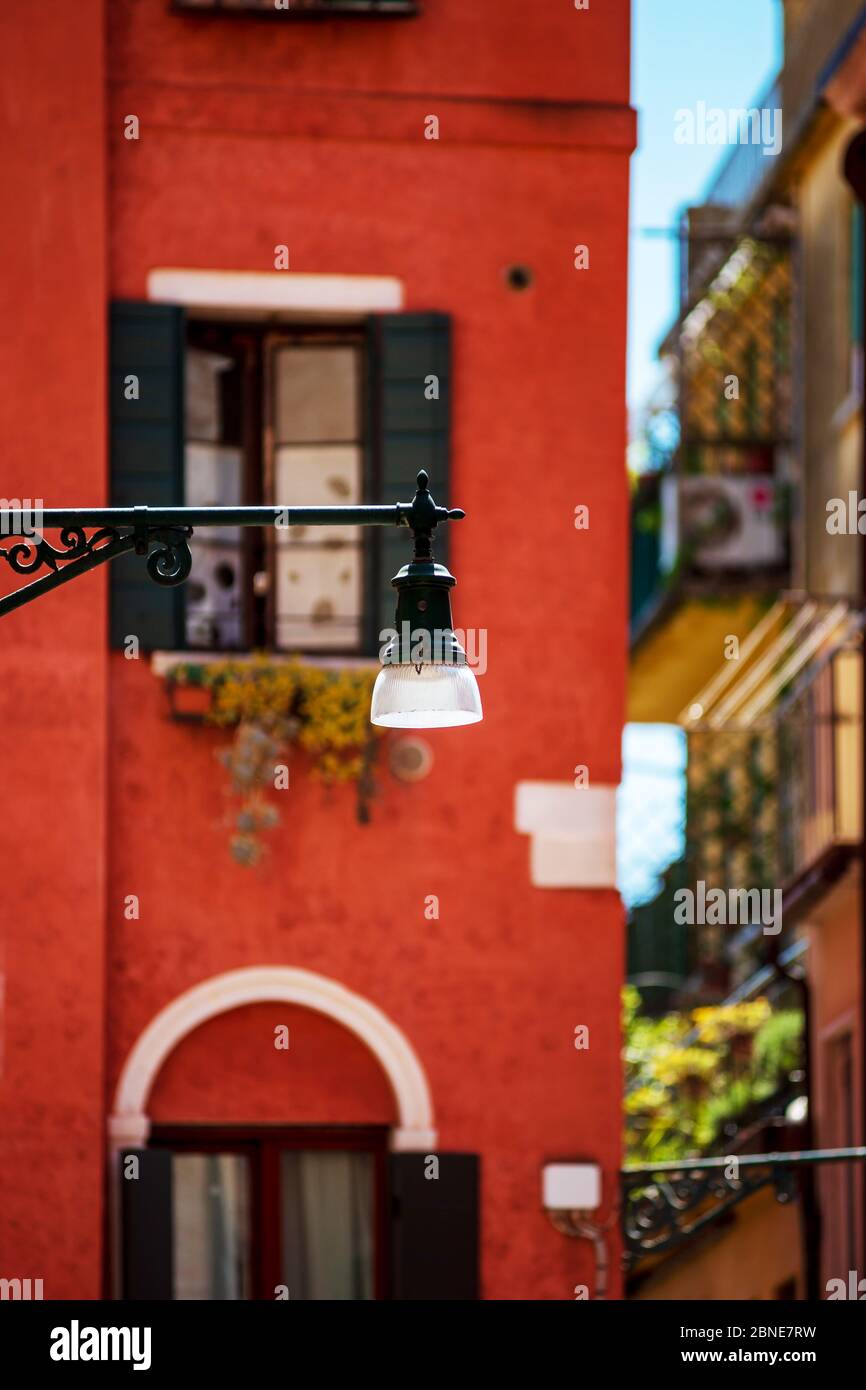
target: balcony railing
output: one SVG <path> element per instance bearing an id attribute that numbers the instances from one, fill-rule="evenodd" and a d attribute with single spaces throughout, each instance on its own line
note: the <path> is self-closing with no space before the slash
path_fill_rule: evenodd
<path id="1" fill-rule="evenodd" d="M 755 888 L 782 891 L 786 916 L 801 887 L 813 873 L 859 843 L 862 833 L 862 615 L 841 604 L 822 604 L 811 600 L 795 607 L 777 603 L 740 648 L 739 660 L 728 662 L 682 717 L 688 736 L 687 849 L 688 880 L 730 893 Z M 704 934 L 730 939 L 730 934 L 708 926 Z"/>
<path id="2" fill-rule="evenodd" d="M 840 1163 L 859 1163 L 866 1160 L 866 1146 L 787 1153 L 778 1152 L 739 1156 L 734 1164 L 730 1156 L 662 1163 L 644 1167 L 628 1167 L 622 1170 L 622 1230 L 626 1268 L 632 1267 L 639 1259 L 668 1252 L 695 1237 L 743 1200 L 772 1183 L 779 1201 L 786 1204 L 796 1197 L 802 1175 L 817 1166 Z"/>
<path id="3" fill-rule="evenodd" d="M 787 574 L 792 483 L 790 457 L 795 435 L 793 352 L 795 317 L 794 265 L 786 235 L 772 239 L 742 238 L 671 335 L 666 348 L 676 383 L 678 426 L 672 478 L 666 479 L 662 501 L 663 551 L 676 554 L 683 579 L 722 570 L 733 583 L 763 571 L 778 580 Z"/>

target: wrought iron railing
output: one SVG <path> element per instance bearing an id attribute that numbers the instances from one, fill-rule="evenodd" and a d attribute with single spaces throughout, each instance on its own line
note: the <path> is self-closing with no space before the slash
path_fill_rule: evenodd
<path id="1" fill-rule="evenodd" d="M 734 1206 L 763 1188 L 773 1184 L 779 1202 L 790 1202 L 797 1194 L 799 1175 L 817 1165 L 866 1161 L 866 1146 L 798 1152 L 732 1156 L 660 1163 L 647 1167 L 627 1167 L 621 1171 L 622 1231 L 626 1268 L 632 1268 L 641 1258 L 666 1252 L 684 1244 L 714 1223 Z"/>
<path id="2" fill-rule="evenodd" d="M 748 887 L 787 890 L 831 848 L 857 844 L 861 833 L 860 785 L 861 679 L 859 640 L 852 636 L 814 660 L 760 719 L 740 718 L 713 728 L 711 720 L 688 730 L 689 780 L 687 799 L 687 853 L 691 880 L 729 891 Z"/>
<path id="3" fill-rule="evenodd" d="M 792 347 L 794 291 L 793 264 L 787 240 L 747 237 L 739 241 L 700 299 L 684 317 L 678 329 L 680 434 L 680 468 L 687 473 L 752 474 L 773 471 L 774 451 L 789 444 L 792 436 Z"/>

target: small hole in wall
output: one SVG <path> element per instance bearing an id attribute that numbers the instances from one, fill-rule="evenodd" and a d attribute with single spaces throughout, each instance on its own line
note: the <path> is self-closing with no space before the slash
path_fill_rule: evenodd
<path id="1" fill-rule="evenodd" d="M 508 267 L 505 273 L 505 278 L 509 288 L 517 292 L 526 291 L 533 283 L 533 273 L 529 266 L 516 264 Z"/>

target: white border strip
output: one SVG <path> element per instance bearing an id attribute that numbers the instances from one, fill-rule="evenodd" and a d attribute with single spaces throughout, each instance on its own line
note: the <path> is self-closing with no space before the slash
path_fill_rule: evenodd
<path id="1" fill-rule="evenodd" d="M 398 1108 L 399 1126 L 392 1131 L 391 1142 L 394 1150 L 434 1152 L 436 1143 L 431 1092 L 422 1064 L 403 1031 L 374 1004 L 332 979 L 304 969 L 284 966 L 246 967 L 208 978 L 175 998 L 153 1018 L 128 1054 L 117 1084 L 108 1130 L 115 1145 L 146 1142 L 149 1126 L 147 1106 L 150 1091 L 165 1060 L 183 1038 L 206 1021 L 231 1010 L 258 1002 L 281 1002 L 307 1008 L 330 1017 L 360 1039 L 377 1058 L 390 1083 Z"/>

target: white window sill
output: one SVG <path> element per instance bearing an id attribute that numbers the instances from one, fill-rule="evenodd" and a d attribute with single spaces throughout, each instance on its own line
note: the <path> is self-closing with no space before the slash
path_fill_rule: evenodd
<path id="1" fill-rule="evenodd" d="M 151 653 L 151 669 L 156 676 L 164 678 L 173 667 L 180 665 L 206 665 L 229 662 L 250 663 L 257 660 L 266 659 L 268 663 L 278 665 L 297 660 L 308 666 L 335 670 L 358 669 L 379 670 L 379 662 L 374 658 L 368 656 L 309 654 L 299 653 L 295 654 L 218 651 L 197 651 L 193 650 L 173 651 L 158 650 Z"/>

